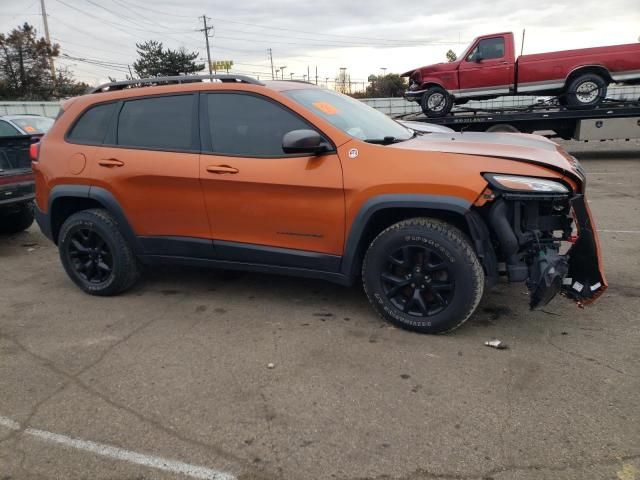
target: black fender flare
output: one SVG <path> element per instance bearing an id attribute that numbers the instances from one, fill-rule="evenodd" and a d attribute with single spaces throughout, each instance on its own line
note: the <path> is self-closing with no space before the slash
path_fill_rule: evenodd
<path id="1" fill-rule="evenodd" d="M 464 217 L 466 213 L 470 211 L 471 203 L 458 197 L 421 194 L 390 194 L 376 196 L 370 199 L 360 208 L 351 225 L 345 245 L 344 253 L 341 264 L 341 274 L 345 276 L 350 284 L 358 274 L 355 270 L 359 253 L 358 249 L 361 238 L 366 229 L 368 223 L 376 212 L 387 209 L 423 209 L 447 211 L 459 214 Z"/>
<path id="2" fill-rule="evenodd" d="M 48 226 L 49 232 L 53 232 L 53 218 L 52 216 L 54 204 L 57 199 L 72 197 L 90 199 L 95 201 L 111 214 L 115 220 L 121 233 L 137 253 L 142 252 L 141 246 L 133 229 L 128 221 L 120 204 L 113 194 L 104 188 L 86 185 L 57 185 L 51 191 L 49 195 L 47 213 L 45 222 Z"/>

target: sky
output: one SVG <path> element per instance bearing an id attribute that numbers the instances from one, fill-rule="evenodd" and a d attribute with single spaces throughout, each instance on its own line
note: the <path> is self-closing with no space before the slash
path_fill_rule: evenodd
<path id="1" fill-rule="evenodd" d="M 274 69 L 285 66 L 284 77 L 302 79 L 309 71 L 313 82 L 317 66 L 319 82 L 333 81 L 342 67 L 346 68 L 354 84 L 365 82 L 370 74 L 400 73 L 419 66 L 445 61 L 445 54 L 449 48 L 460 54 L 477 35 L 507 31 L 514 31 L 519 51 L 523 28 L 526 29 L 524 54 L 614 44 L 639 42 L 640 38 L 640 2 L 636 0 L 584 0 L 580 2 L 551 0 L 492 0 L 451 0 L 346 2 L 342 0 L 303 2 L 299 0 L 246 0 L 234 2 L 215 0 L 45 0 L 51 40 L 61 46 L 61 56 L 56 63 L 69 68 L 77 78 L 93 85 L 108 81 L 109 76 L 122 80 L 137 57 L 135 43 L 152 39 L 162 41 L 166 48 L 185 48 L 198 52 L 202 61 L 207 61 L 202 16 L 210 17 L 207 21 L 213 28 L 210 39 L 212 60 L 233 60 L 233 73 L 247 74 L 265 79 L 272 78 L 268 49 L 272 49 Z M 44 32 L 39 0 L 0 0 L 0 32 L 7 32 L 23 22 L 32 23 L 43 36 Z"/>

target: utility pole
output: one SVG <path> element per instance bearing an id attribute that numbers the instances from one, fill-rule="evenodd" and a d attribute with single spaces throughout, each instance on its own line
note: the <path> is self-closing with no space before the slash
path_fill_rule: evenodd
<path id="1" fill-rule="evenodd" d="M 315 83 L 317 86 L 318 82 L 318 71 L 317 66 L 316 64 L 315 71 Z"/>
<path id="2" fill-rule="evenodd" d="M 307 70 L 306 81 L 309 81 L 310 83 L 310 71 L 309 66 L 307 66 Z"/>
<path id="3" fill-rule="evenodd" d="M 272 49 L 270 48 L 268 49 L 270 61 L 271 67 L 271 72 L 272 80 L 274 80 L 274 67 L 273 60 Z"/>
<path id="4" fill-rule="evenodd" d="M 51 45 L 50 35 L 49 32 L 47 15 L 46 13 L 45 0 L 41 0 L 41 11 L 43 22 L 44 29 L 45 33 L 45 38 L 48 44 Z M 56 75 L 53 57 L 50 57 L 49 60 L 50 68 L 53 82 L 55 87 Z"/>
<path id="5" fill-rule="evenodd" d="M 204 13 L 201 18 L 203 19 L 204 28 L 197 30 L 203 32 L 205 36 L 207 55 L 209 75 L 212 75 L 212 65 L 210 52 L 209 35 L 209 31 L 215 27 L 207 25 L 207 17 Z"/>

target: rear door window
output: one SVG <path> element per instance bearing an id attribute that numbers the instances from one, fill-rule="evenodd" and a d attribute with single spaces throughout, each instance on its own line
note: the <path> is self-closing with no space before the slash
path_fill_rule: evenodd
<path id="1" fill-rule="evenodd" d="M 195 98 L 194 94 L 146 98 L 135 100 L 125 101 L 119 116 L 117 132 L 117 144 L 124 147 L 142 148 L 173 151 L 193 150 L 197 137 L 194 128 L 194 116 Z"/>
<path id="2" fill-rule="evenodd" d="M 117 104 L 115 103 L 111 103 L 94 106 L 87 110 L 79 119 L 75 124 L 67 138 L 74 143 L 91 144 L 102 144 L 108 129 Z"/>

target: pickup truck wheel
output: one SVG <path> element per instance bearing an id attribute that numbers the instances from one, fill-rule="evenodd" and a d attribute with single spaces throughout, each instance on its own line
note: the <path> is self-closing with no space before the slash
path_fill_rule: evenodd
<path id="1" fill-rule="evenodd" d="M 0 233 L 7 234 L 12 234 L 21 232 L 29 228 L 32 224 L 34 220 L 34 212 L 33 203 L 30 201 L 8 209 L 4 212 L 0 211 Z"/>
<path id="2" fill-rule="evenodd" d="M 464 323 L 475 310 L 482 296 L 484 284 L 484 272 L 473 249 L 465 235 L 455 227 L 443 221 L 427 218 L 413 218 L 395 224 L 380 233 L 372 242 L 364 258 L 362 272 L 364 288 L 370 303 L 383 318 L 405 329 L 432 334 L 452 331 Z"/>
<path id="3" fill-rule="evenodd" d="M 566 102 L 569 107 L 589 107 L 597 105 L 606 97 L 607 91 L 607 83 L 603 78 L 596 74 L 589 73 L 578 77 L 571 81 L 565 94 L 566 98 Z"/>
<path id="4" fill-rule="evenodd" d="M 60 230 L 58 240 L 59 251 L 62 264 L 72 281 L 88 294 L 103 296 L 115 295 L 131 287 L 139 277 L 139 266 L 134 254 L 119 230 L 116 222 L 107 211 L 100 209 L 90 209 L 73 214 L 64 222 Z"/>
<path id="5" fill-rule="evenodd" d="M 443 117 L 449 113 L 453 105 L 453 98 L 442 87 L 436 86 L 432 86 L 425 92 L 421 98 L 420 104 L 422 110 L 425 115 L 432 118 Z"/>

